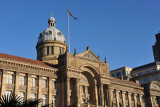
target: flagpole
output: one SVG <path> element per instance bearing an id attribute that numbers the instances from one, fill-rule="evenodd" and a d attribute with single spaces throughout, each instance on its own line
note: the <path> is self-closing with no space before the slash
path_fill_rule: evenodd
<path id="1" fill-rule="evenodd" d="M 67 8 L 68 20 L 68 50 L 70 54 L 70 47 L 69 34 L 69 20 L 68 7 L 68 1 L 67 4 Z"/>

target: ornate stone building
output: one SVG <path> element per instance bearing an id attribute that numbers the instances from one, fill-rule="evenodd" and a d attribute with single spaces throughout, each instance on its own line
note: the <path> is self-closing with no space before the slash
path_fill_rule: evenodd
<path id="1" fill-rule="evenodd" d="M 52 17 L 48 20 L 49 26 L 45 31 L 40 34 L 36 48 L 37 50 L 37 60 L 33 60 L 29 59 L 6 54 L 0 53 L 0 71 L 1 95 L 13 93 L 18 94 L 21 98 L 26 99 L 37 99 L 42 98 L 43 102 L 39 106 L 47 104 L 51 107 L 158 107 L 160 103 L 159 99 L 160 93 L 160 84 L 157 82 L 153 82 L 144 86 L 141 86 L 138 81 L 132 80 L 129 78 L 121 78 L 121 79 L 110 76 L 109 67 L 108 63 L 102 61 L 91 51 L 89 47 L 82 53 L 78 54 L 72 54 L 67 51 L 67 47 L 65 42 L 65 38 L 61 31 L 55 28 L 55 19 Z"/>

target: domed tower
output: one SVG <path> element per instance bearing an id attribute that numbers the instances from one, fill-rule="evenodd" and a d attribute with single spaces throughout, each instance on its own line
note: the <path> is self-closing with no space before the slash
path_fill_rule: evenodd
<path id="1" fill-rule="evenodd" d="M 51 16 L 48 21 L 49 27 L 41 33 L 40 33 L 37 44 L 36 48 L 37 50 L 37 60 L 45 62 L 56 65 L 57 63 L 58 65 L 58 59 L 59 55 L 64 54 L 66 50 L 67 46 L 65 40 L 65 38 L 61 31 L 56 28 L 55 25 L 56 21 L 55 21 L 54 17 Z"/>

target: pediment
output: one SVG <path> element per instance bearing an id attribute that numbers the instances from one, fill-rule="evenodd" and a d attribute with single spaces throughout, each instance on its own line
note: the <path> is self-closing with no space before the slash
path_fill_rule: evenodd
<path id="1" fill-rule="evenodd" d="M 85 59 L 87 59 L 98 62 L 103 62 L 90 50 L 88 50 L 80 54 L 79 55 L 79 56 Z"/>
<path id="2" fill-rule="evenodd" d="M 160 92 L 160 84 L 159 83 L 154 81 L 154 82 L 151 83 L 150 88 L 150 89 L 159 90 Z"/>

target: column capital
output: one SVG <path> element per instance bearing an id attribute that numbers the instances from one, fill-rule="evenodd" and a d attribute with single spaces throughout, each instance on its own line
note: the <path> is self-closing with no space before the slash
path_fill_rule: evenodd
<path id="1" fill-rule="evenodd" d="M 76 78 L 76 83 L 79 83 L 80 82 L 80 78 Z"/>

